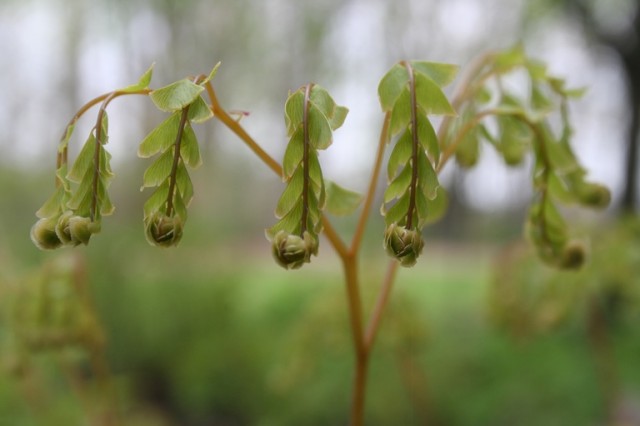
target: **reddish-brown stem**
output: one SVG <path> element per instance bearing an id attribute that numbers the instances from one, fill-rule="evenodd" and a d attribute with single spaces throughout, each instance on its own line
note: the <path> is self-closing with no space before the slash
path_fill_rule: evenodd
<path id="1" fill-rule="evenodd" d="M 307 230 L 307 226 L 309 210 L 309 191 L 310 181 L 309 158 L 310 143 L 309 136 L 309 118 L 310 98 L 310 94 L 313 84 L 308 84 L 305 89 L 303 112 L 303 156 L 302 160 L 303 174 L 302 201 L 301 228 L 299 237 L 304 238 L 304 234 Z"/>
<path id="2" fill-rule="evenodd" d="M 494 109 L 490 109 L 478 113 L 472 120 L 468 121 L 462 129 L 456 133 L 456 137 L 451 143 L 447 144 L 441 155 L 440 160 L 436 168 L 436 173 L 440 172 L 451 156 L 454 155 L 459 145 L 464 139 L 468 132 L 472 130 L 476 126 L 485 118 L 490 115 L 498 114 L 498 111 Z"/>
<path id="3" fill-rule="evenodd" d="M 418 174 L 418 169 L 419 165 L 418 158 L 419 151 L 418 151 L 420 143 L 418 139 L 417 118 L 417 103 L 415 81 L 412 67 L 410 63 L 405 63 L 409 79 L 409 87 L 411 107 L 411 123 L 412 145 L 412 152 L 411 156 L 412 168 L 411 182 L 409 188 L 409 204 L 406 217 L 406 229 L 412 229 L 413 223 L 413 218 L 416 205 Z"/>
<path id="4" fill-rule="evenodd" d="M 397 261 L 391 264 L 383 282 L 378 300 L 372 314 L 366 334 L 364 328 L 364 318 L 358 273 L 358 255 L 362 239 L 375 194 L 376 185 L 380 172 L 387 140 L 390 117 L 387 113 L 384 121 L 369 187 L 350 248 L 346 246 L 326 216 L 322 216 L 323 232 L 339 256 L 343 265 L 344 272 L 350 325 L 355 355 L 355 370 L 353 380 L 352 400 L 350 422 L 351 426 L 362 426 L 364 422 L 364 410 L 368 364 L 376 332 L 379 327 L 383 312 L 388 300 L 397 267 Z M 283 173 L 281 165 L 263 150 L 247 133 L 242 126 L 227 113 L 220 105 L 212 85 L 208 81 L 205 85 L 211 104 L 211 109 L 215 117 L 235 134 L 273 171 L 280 177 Z M 311 89 L 308 85 L 307 91 Z"/>
<path id="5" fill-rule="evenodd" d="M 280 164 L 261 148 L 259 144 L 246 132 L 242 126 L 221 107 L 211 83 L 207 82 L 205 87 L 211 102 L 211 109 L 215 117 L 220 121 L 246 144 L 258 157 L 263 162 L 275 173 L 282 178 L 283 170 Z M 337 252 L 341 255 L 348 253 L 345 245 L 329 220 L 324 215 L 322 218 L 323 228 L 323 232 Z"/>
<path id="6" fill-rule="evenodd" d="M 68 123 L 60 140 L 60 144 L 66 141 L 67 142 L 73 127 L 78 120 L 90 109 L 94 106 L 102 102 L 102 105 L 98 117 L 96 131 L 101 128 L 101 120 L 107 105 L 114 99 L 120 96 L 127 95 L 148 95 L 151 91 L 151 89 L 142 89 L 137 91 L 120 91 L 110 92 L 99 96 L 91 100 L 81 107 L 71 119 Z M 65 144 L 59 148 L 56 157 L 56 170 L 68 162 L 68 152 L 67 143 L 63 143 Z M 55 182 L 56 188 L 62 183 L 56 174 Z M 96 135 L 97 142 L 99 140 L 98 135 Z"/>
<path id="7" fill-rule="evenodd" d="M 215 117 L 240 138 L 258 157 L 262 161 L 274 172 L 282 178 L 283 172 L 281 165 L 260 147 L 238 122 L 225 111 L 220 105 L 214 90 L 210 82 L 208 82 L 204 85 L 211 102 L 211 109 Z"/>
<path id="8" fill-rule="evenodd" d="M 369 351 L 372 349 L 380 324 L 385 308 L 388 302 L 396 275 L 399 263 L 394 260 L 390 261 L 382 284 L 378 296 L 374 309 L 371 314 L 364 338 L 365 349 Z"/>
<path id="9" fill-rule="evenodd" d="M 176 187 L 176 178 L 179 162 L 181 157 L 180 150 L 185 127 L 187 123 L 189 106 L 188 105 L 182 110 L 177 135 L 174 144 L 174 156 L 169 181 L 169 187 L 167 199 L 167 209 L 166 213 L 168 217 L 172 217 L 174 205 L 173 204 L 174 194 Z"/>
<path id="10" fill-rule="evenodd" d="M 367 369 L 368 363 L 368 352 L 364 342 L 362 302 L 359 285 L 358 272 L 358 267 L 356 257 L 352 256 L 347 256 L 342 259 L 344 269 L 347 295 L 348 307 L 353 343 L 355 351 L 355 370 L 352 394 L 351 421 L 351 426 L 360 426 L 363 424 Z"/>
<path id="11" fill-rule="evenodd" d="M 378 146 L 373 169 L 369 182 L 368 190 L 363 203 L 363 207 L 356 226 L 356 230 L 352 239 L 349 253 L 354 254 L 358 253 L 362 240 L 368 219 L 370 215 L 372 205 L 375 195 L 378 180 L 383 160 L 388 137 L 388 131 L 390 119 L 390 113 L 386 113 L 385 116 L 382 129 L 380 134 Z"/>
<path id="12" fill-rule="evenodd" d="M 493 53 L 488 53 L 479 57 L 473 65 L 469 67 L 469 70 L 464 78 L 462 83 L 458 84 L 459 92 L 455 94 L 451 103 L 453 109 L 457 111 L 462 104 L 474 95 L 479 88 L 494 74 L 491 70 L 482 73 L 483 69 L 490 63 L 494 55 Z M 437 132 L 437 138 L 442 148 L 451 125 L 456 116 L 445 116 Z"/>

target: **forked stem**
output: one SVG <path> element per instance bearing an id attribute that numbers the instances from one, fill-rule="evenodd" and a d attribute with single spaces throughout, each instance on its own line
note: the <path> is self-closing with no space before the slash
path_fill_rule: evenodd
<path id="1" fill-rule="evenodd" d="M 363 205 L 350 246 L 345 244 L 327 217 L 322 215 L 323 232 L 341 260 L 343 267 L 350 325 L 355 356 L 355 368 L 353 382 L 350 426 L 362 426 L 364 422 L 364 413 L 368 367 L 370 356 L 393 285 L 397 272 L 398 262 L 394 260 L 390 262 L 379 292 L 378 297 L 365 329 L 365 318 L 363 310 L 358 272 L 359 268 L 358 257 L 365 228 L 370 214 L 383 161 L 388 137 L 390 114 L 387 113 L 384 119 L 372 172 Z M 208 81 L 205 86 L 211 103 L 210 107 L 215 117 L 238 137 L 274 172 L 281 177 L 283 173 L 282 166 L 268 154 L 259 145 L 229 113 L 221 107 L 212 85 Z"/>

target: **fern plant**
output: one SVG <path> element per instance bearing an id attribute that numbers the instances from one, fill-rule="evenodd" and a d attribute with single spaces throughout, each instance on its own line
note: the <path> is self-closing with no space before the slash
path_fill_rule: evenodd
<path id="1" fill-rule="evenodd" d="M 243 142 L 286 184 L 275 210 L 276 223 L 266 231 L 276 263 L 287 269 L 300 268 L 318 254 L 320 233 L 324 234 L 342 262 L 355 358 L 351 425 L 363 425 L 367 371 L 371 352 L 399 265 L 409 267 L 416 263 L 424 247 L 423 228 L 442 217 L 447 207 L 447 195 L 437 176 L 452 159 L 466 169 L 477 164 L 483 142 L 493 147 L 509 166 L 518 166 L 532 158 L 532 185 L 535 195 L 526 220 L 525 233 L 543 261 L 561 268 L 578 268 L 586 258 L 584 246 L 571 239 L 569 230 L 556 205 L 574 202 L 589 207 L 605 207 L 611 200 L 607 188 L 587 181 L 585 169 L 580 166 L 570 146 L 569 100 L 581 96 L 582 90 L 567 89 L 564 81 L 549 74 L 543 64 L 528 57 L 520 47 L 483 55 L 460 81 L 450 101 L 443 89 L 457 78 L 458 66 L 424 61 L 403 61 L 393 65 L 381 80 L 377 91 L 384 118 L 367 191 L 363 196 L 324 179 L 319 155 L 332 145 L 333 134 L 346 120 L 348 109 L 337 104 L 326 89 L 312 82 L 289 94 L 283 111 L 288 139 L 282 164 L 268 155 L 233 116 L 218 103 L 213 82 L 218 65 L 208 74 L 180 80 L 160 89 L 150 89 L 152 68 L 146 71 L 136 84 L 95 98 L 82 107 L 67 126 L 58 148 L 54 193 L 36 214 L 40 218 L 31 230 L 31 238 L 39 249 L 51 249 L 88 243 L 92 235 L 100 231 L 101 218 L 114 212 L 107 190 L 113 174 L 109 165 L 107 106 L 115 98 L 127 95 L 145 95 L 170 116 L 147 135 L 138 148 L 140 158 L 154 158 L 142 177 L 143 188 L 154 188 L 144 207 L 144 227 L 148 242 L 164 248 L 177 245 L 185 232 L 188 206 L 195 193 L 188 172 L 203 162 L 192 126 L 216 118 Z M 359 272 L 362 240 L 375 198 L 387 146 L 391 146 L 386 167 L 388 182 L 380 209 L 387 227 L 381 235 L 381 244 L 392 259 L 382 280 L 375 306 L 367 319 L 363 313 Z M 72 164 L 68 163 L 67 148 L 77 120 L 96 104 L 100 104 L 97 121 L 83 149 Z M 327 214 L 352 215 L 360 208 L 352 239 L 346 242 L 333 226 Z M 529 96 L 520 96 L 508 90 L 503 79 L 516 72 L 525 74 L 530 88 Z M 437 131 L 430 118 L 442 115 Z"/>

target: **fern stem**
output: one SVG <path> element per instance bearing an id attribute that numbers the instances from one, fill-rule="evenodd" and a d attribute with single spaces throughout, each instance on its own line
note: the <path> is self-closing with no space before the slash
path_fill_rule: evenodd
<path id="1" fill-rule="evenodd" d="M 369 218 L 373 201 L 376 191 L 378 179 L 384 158 L 384 154 L 388 139 L 388 132 L 390 120 L 390 113 L 386 113 L 380 135 L 374 166 L 369 182 L 369 186 L 357 224 L 355 232 L 351 242 L 350 253 L 354 254 L 358 252 L 363 238 L 368 218 Z"/>
<path id="2" fill-rule="evenodd" d="M 187 125 L 189 105 L 187 105 L 182 111 L 178 131 L 174 145 L 174 155 L 172 167 L 169 177 L 169 187 L 167 201 L 167 210 L 166 214 L 169 218 L 172 216 L 174 208 L 173 200 L 176 186 L 177 174 L 177 170 L 181 156 L 180 151 L 185 126 Z"/>
<path id="3" fill-rule="evenodd" d="M 303 157 L 302 161 L 303 173 L 302 204 L 302 206 L 300 237 L 304 237 L 304 234 L 307 230 L 309 210 L 309 190 L 310 182 L 309 159 L 310 142 L 309 129 L 309 120 L 310 94 L 313 84 L 308 84 L 305 89 L 303 116 Z"/>
<path id="4" fill-rule="evenodd" d="M 412 66 L 407 61 L 405 64 L 409 78 L 409 84 L 411 107 L 411 123 L 412 145 L 412 153 L 411 160 L 412 172 L 409 190 L 409 204 L 407 212 L 406 225 L 406 229 L 412 229 L 415 206 L 416 195 L 418 176 L 418 155 L 419 143 L 417 129 L 417 104 L 415 83 L 415 79 Z"/>

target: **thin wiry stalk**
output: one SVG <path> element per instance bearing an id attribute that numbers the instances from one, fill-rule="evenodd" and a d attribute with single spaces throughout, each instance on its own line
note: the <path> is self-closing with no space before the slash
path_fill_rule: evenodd
<path id="1" fill-rule="evenodd" d="M 169 187 L 167 199 L 167 217 L 172 217 L 174 205 L 173 203 L 174 195 L 176 189 L 177 171 L 181 156 L 180 149 L 185 127 L 187 123 L 189 106 L 188 105 L 182 110 L 177 135 L 174 144 L 174 156 L 171 171 L 169 177 Z"/>
<path id="2" fill-rule="evenodd" d="M 411 107 L 411 121 L 412 149 L 411 160 L 412 172 L 409 190 L 409 204 L 407 212 L 406 229 L 412 229 L 414 212 L 416 207 L 418 172 L 418 165 L 419 145 L 417 123 L 417 105 L 415 81 L 412 65 L 408 61 L 405 65 L 409 76 L 409 84 Z"/>

